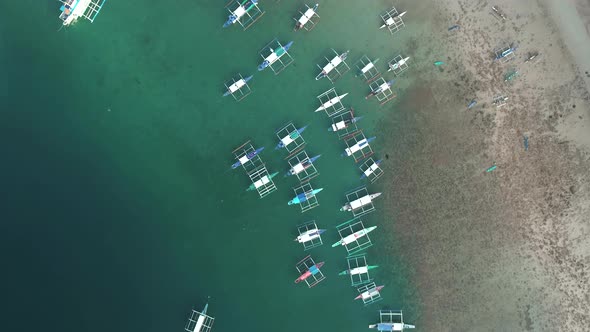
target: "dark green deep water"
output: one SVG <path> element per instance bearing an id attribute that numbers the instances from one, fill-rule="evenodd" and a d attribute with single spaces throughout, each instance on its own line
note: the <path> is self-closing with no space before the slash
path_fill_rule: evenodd
<path id="1" fill-rule="evenodd" d="M 247 32 L 236 26 L 220 29 L 227 15 L 221 1 L 182 0 L 176 1 L 109 0 L 94 24 L 82 20 L 72 27 L 59 31 L 59 2 L 25 0 L 0 3 L 0 127 L 2 189 L 0 247 L 4 261 L 1 284 L 3 302 L 0 323 L 5 331 L 182 331 L 191 307 L 201 309 L 210 295 L 210 314 L 216 318 L 214 331 L 361 331 L 378 318 L 378 308 L 405 309 L 406 322 L 413 323 L 420 314 L 414 287 L 408 279 L 410 272 L 392 251 L 395 235 L 389 232 L 391 219 L 378 212 L 362 219 L 368 224 L 380 226 L 371 236 L 375 245 L 368 252 L 369 263 L 382 265 L 373 275 L 378 284 L 384 284 L 383 301 L 363 309 L 348 278 L 336 275 L 345 268 L 345 249 L 329 247 L 338 239 L 334 226 L 349 219 L 350 215 L 338 211 L 346 191 L 362 184 L 357 164 L 339 156 L 345 146 L 326 130 L 330 122 L 325 114 L 315 113 L 316 96 L 332 86 L 326 79 L 316 82 L 317 64 L 331 47 L 339 51 L 350 49 L 350 67 L 363 53 L 380 58 L 379 67 L 383 71 L 387 60 L 399 52 L 403 33 L 395 37 L 377 29 L 380 12 L 392 5 L 385 1 L 320 1 L 320 24 L 311 32 L 292 32 L 294 16 L 301 2 L 261 0 L 266 15 Z M 287 206 L 297 179 L 276 177 L 279 190 L 261 201 L 256 193 L 243 191 L 250 185 L 243 169 L 230 171 L 233 149 L 248 139 L 267 148 L 261 155 L 270 171 L 287 171 L 286 151 L 274 151 L 274 130 L 289 121 L 309 126 L 305 134 L 308 155 L 323 154 L 316 164 L 321 174 L 311 184 L 322 188 L 319 207 L 303 214 L 297 206 Z M 294 240 L 297 224 L 313 219 L 329 232 L 324 234 L 325 245 L 310 252 L 317 261 L 326 261 L 323 271 L 328 278 L 314 289 L 292 282 L 298 275 L 293 265 L 306 254 Z M 376 133 L 380 118 L 396 112 L 396 101 L 380 109 L 375 100 L 364 101 L 368 88 L 351 72 L 335 84 L 339 92 L 350 92 L 344 102 L 365 117 L 359 124 L 368 136 L 379 136 L 373 145 L 378 154 L 388 132 Z M 283 43 L 294 40 L 291 52 L 296 62 L 277 77 L 269 70 L 257 73 L 258 50 L 276 36 Z M 253 93 L 240 103 L 221 97 L 224 82 L 237 73 L 254 74 Z M 369 187 L 370 191 L 382 190 L 384 184 Z"/>

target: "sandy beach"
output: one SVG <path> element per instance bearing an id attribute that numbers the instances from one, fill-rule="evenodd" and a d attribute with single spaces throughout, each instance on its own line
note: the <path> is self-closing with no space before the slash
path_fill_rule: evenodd
<path id="1" fill-rule="evenodd" d="M 519 0 L 477 1 L 433 0 L 422 5 L 420 14 L 429 15 L 435 31 L 424 31 L 407 42 L 406 48 L 415 57 L 417 82 L 408 88 L 394 115 L 382 124 L 382 130 L 393 128 L 397 133 L 388 146 L 388 153 L 401 157 L 389 164 L 387 184 L 393 188 L 387 213 L 395 217 L 392 227 L 399 241 L 398 245 L 414 268 L 423 311 L 417 325 L 424 331 L 587 331 L 590 324 L 590 287 L 588 281 L 590 270 L 590 94 L 590 3 L 586 1 Z M 518 48 L 509 62 L 493 61 L 494 51 L 512 43 Z M 492 103 L 495 96 L 507 96 L 507 103 L 499 108 Z M 492 5 L 505 14 L 505 20 L 492 15 Z M 513 70 L 519 72 L 512 80 L 505 82 L 505 75 Z M 438 45 L 430 49 L 411 49 L 419 44 Z M 538 51 L 540 55 L 525 64 L 526 58 Z M 461 25 L 459 30 L 451 32 L 446 29 L 455 24 Z M 445 61 L 443 66 L 434 68 L 434 61 Z M 472 99 L 478 102 L 470 110 L 467 106 Z M 494 164 L 498 167 L 492 172 L 485 171 Z M 405 20 L 411 22 L 412 12 Z"/>

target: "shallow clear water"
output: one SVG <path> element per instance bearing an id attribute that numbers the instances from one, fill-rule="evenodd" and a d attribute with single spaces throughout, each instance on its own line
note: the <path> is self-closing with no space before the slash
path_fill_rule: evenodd
<path id="1" fill-rule="evenodd" d="M 1 226 L 9 271 L 4 277 L 9 308 L 5 309 L 10 330 L 43 325 L 55 331 L 145 331 L 182 330 L 191 308 L 201 309 L 210 295 L 209 313 L 216 318 L 214 331 L 320 330 L 359 331 L 378 319 L 378 308 L 404 309 L 408 323 L 417 319 L 417 299 L 408 297 L 414 290 L 402 261 L 393 256 L 387 218 L 378 212 L 363 218 L 366 224 L 380 226 L 371 236 L 375 245 L 368 252 L 369 263 L 382 265 L 373 274 L 378 284 L 384 284 L 383 301 L 365 308 L 353 298 L 358 294 L 338 272 L 346 268 L 345 249 L 329 247 L 338 239 L 334 226 L 351 218 L 349 214 L 338 211 L 348 190 L 362 185 L 358 168 L 351 159 L 339 157 L 345 146 L 328 128 L 331 122 L 325 114 L 312 112 L 319 105 L 316 96 L 333 86 L 328 80 L 314 81 L 323 56 L 330 56 L 330 48 L 352 51 L 347 61 L 352 70 L 334 85 L 339 92 L 350 92 L 343 102 L 365 117 L 359 124 L 367 136 L 379 136 L 372 145 L 378 155 L 383 136 L 395 133 L 376 133 L 378 119 L 395 111 L 395 102 L 380 108 L 375 100 L 364 101 L 369 87 L 354 75 L 354 63 L 364 54 L 381 59 L 377 66 L 384 72 L 387 61 L 400 51 L 403 39 L 378 30 L 380 12 L 392 5 L 385 2 L 359 2 L 321 1 L 320 22 L 312 32 L 292 30 L 299 3 L 262 1 L 266 14 L 246 32 L 237 26 L 221 29 L 227 13 L 221 2 L 182 1 L 149 3 L 134 1 L 109 1 L 93 25 L 84 21 L 59 32 L 59 3 L 26 1 L 1 4 L 0 74 L 6 78 L 1 94 L 3 162 L 7 203 Z M 297 182 L 294 177 L 282 178 L 287 169 L 286 152 L 272 150 L 276 143 L 275 130 L 289 121 L 310 127 L 303 133 L 309 155 L 323 154 L 316 164 L 321 175 L 310 182 L 325 189 L 319 194 L 320 207 L 302 214 L 297 206 L 287 206 Z M 279 190 L 262 200 L 253 192 L 244 192 L 250 182 L 242 169 L 230 170 L 233 149 L 248 140 L 267 149 L 260 155 L 270 171 L 282 173 L 274 179 Z M 326 261 L 322 270 L 328 278 L 314 289 L 292 282 L 298 276 L 294 264 L 306 255 L 295 241 L 296 225 L 312 219 L 328 230 L 324 235 L 325 245 L 310 252 L 317 261 Z M 270 70 L 257 72 L 261 48 L 276 36 L 283 43 L 295 41 L 290 53 L 296 62 L 276 77 Z M 224 82 L 237 73 L 254 76 L 250 84 L 254 92 L 240 103 L 222 95 Z M 21 12 L 30 9 L 25 22 Z M 368 186 L 372 193 L 381 187 Z"/>

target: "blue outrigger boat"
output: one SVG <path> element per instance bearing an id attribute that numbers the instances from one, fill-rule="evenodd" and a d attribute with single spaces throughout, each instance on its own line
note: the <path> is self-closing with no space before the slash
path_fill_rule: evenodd
<path id="1" fill-rule="evenodd" d="M 274 50 L 270 49 L 271 53 L 270 55 L 266 57 L 262 63 L 258 66 L 258 71 L 261 71 L 271 65 L 278 60 L 284 55 L 285 55 L 292 45 L 294 41 L 289 41 L 286 45 L 282 46 L 280 46 Z"/>
<path id="2" fill-rule="evenodd" d="M 315 160 L 317 160 L 322 155 L 317 155 L 302 162 L 294 166 L 287 172 L 285 176 L 288 176 L 295 175 L 303 171 L 311 166 Z"/>
<path id="3" fill-rule="evenodd" d="M 223 24 L 223 28 L 229 27 L 231 25 L 237 22 L 240 18 L 257 5 L 258 1 L 259 0 L 244 0 L 239 6 L 239 7 L 230 14 L 227 21 Z"/>
<path id="4" fill-rule="evenodd" d="M 265 147 L 261 147 L 243 156 L 235 163 L 230 167 L 233 169 L 235 169 L 244 164 L 253 158 L 261 152 L 264 148 Z"/>
<path id="5" fill-rule="evenodd" d="M 275 148 L 275 150 L 282 148 L 283 148 L 287 145 L 292 142 L 299 137 L 300 137 L 301 133 L 307 128 L 307 125 L 294 131 L 287 136 L 282 139 L 281 140 L 277 145 Z"/>
<path id="6" fill-rule="evenodd" d="M 367 138 L 361 140 L 350 148 L 346 148 L 344 153 L 341 154 L 341 156 L 350 156 L 357 151 L 361 150 L 363 148 L 371 142 L 377 137 L 374 136 L 367 139 Z"/>
<path id="7" fill-rule="evenodd" d="M 306 201 L 310 198 L 315 196 L 315 195 L 323 190 L 323 188 L 318 188 L 320 189 L 315 189 L 308 192 L 306 192 L 299 194 L 287 203 L 290 205 L 301 203 Z"/>

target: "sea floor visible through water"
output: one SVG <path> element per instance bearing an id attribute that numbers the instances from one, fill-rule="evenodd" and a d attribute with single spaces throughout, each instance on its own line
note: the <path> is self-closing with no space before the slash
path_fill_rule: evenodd
<path id="1" fill-rule="evenodd" d="M 1 232 L 8 236 L 0 248 L 18 253 L 6 261 L 13 269 L 7 280 L 8 330 L 22 331 L 21 323 L 64 331 L 141 331 L 182 330 L 192 308 L 201 309 L 209 298 L 209 313 L 216 318 L 214 331 L 319 330 L 358 331 L 379 320 L 378 309 L 403 309 L 406 323 L 414 323 L 421 313 L 411 270 L 395 245 L 396 237 L 387 225 L 395 221 L 381 211 L 385 198 L 376 200 L 377 211 L 361 219 L 368 225 L 379 226 L 370 236 L 375 245 L 367 251 L 369 264 L 381 265 L 372 274 L 376 283 L 385 285 L 382 302 L 365 307 L 353 298 L 359 294 L 338 272 L 346 268 L 346 250 L 329 246 L 338 239 L 335 226 L 351 218 L 351 214 L 339 211 L 347 191 L 365 184 L 354 161 L 340 156 L 346 146 L 327 130 L 331 122 L 325 114 L 312 112 L 319 105 L 316 96 L 334 86 L 339 93 L 349 92 L 343 103 L 364 117 L 358 124 L 367 137 L 378 136 L 372 145 L 377 157 L 386 159 L 381 146 L 397 133 L 378 129 L 382 118 L 395 116 L 397 99 L 383 106 L 364 98 L 370 89 L 356 74 L 355 62 L 364 54 L 381 60 L 376 64 L 382 73 L 391 57 L 406 53 L 413 57 L 417 50 L 412 37 L 430 28 L 418 15 L 425 5 L 400 0 L 395 6 L 406 11 L 406 28 L 394 35 L 379 29 L 380 15 L 394 4 L 388 1 L 362 2 L 321 1 L 319 11 L 320 21 L 314 30 L 293 32 L 294 18 L 303 2 L 260 1 L 266 14 L 246 32 L 238 26 L 221 29 L 228 13 L 222 2 L 183 1 L 146 3 L 135 1 L 108 1 L 94 23 L 82 21 L 60 30 L 58 2 L 5 2 L 0 5 L 4 18 L 0 23 L 0 72 L 7 82 L 2 92 L 2 140 L 11 158 L 1 166 L 10 176 L 5 186 L 12 189 Z M 294 177 L 282 178 L 288 167 L 285 151 L 272 150 L 277 141 L 274 131 L 289 121 L 310 127 L 303 133 L 309 155 L 322 154 L 316 165 L 321 175 L 311 181 L 312 186 L 325 189 L 318 195 L 320 206 L 302 214 L 298 206 L 287 206 L 298 183 Z M 260 155 L 269 170 L 281 172 L 275 179 L 278 191 L 263 199 L 245 190 L 250 183 L 243 169 L 230 170 L 233 149 L 248 140 L 267 149 Z M 261 48 L 275 38 L 284 43 L 294 40 L 290 53 L 296 61 L 277 77 L 269 70 L 257 72 Z M 339 52 L 349 50 L 349 72 L 333 85 L 327 80 L 313 80 L 332 48 Z M 296 262 L 308 254 L 325 264 L 322 270 L 327 278 L 313 289 L 294 283 Z M 296 226 L 311 219 L 324 229 L 324 246 L 306 252 L 295 242 Z M 223 83 L 238 73 L 255 76 L 250 83 L 253 93 L 239 103 L 223 95 Z M 396 79 L 394 90 L 400 99 L 412 81 L 412 69 Z M 368 185 L 370 193 L 382 190 L 383 184 Z M 26 9 L 28 22 L 21 20 Z M 388 158 L 403 158 L 391 153 Z"/>

